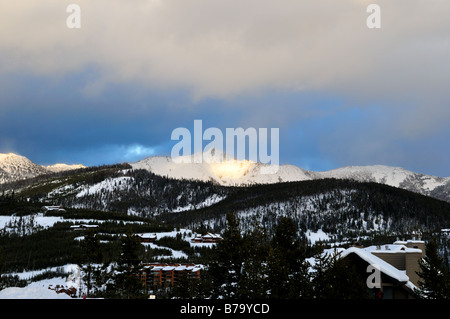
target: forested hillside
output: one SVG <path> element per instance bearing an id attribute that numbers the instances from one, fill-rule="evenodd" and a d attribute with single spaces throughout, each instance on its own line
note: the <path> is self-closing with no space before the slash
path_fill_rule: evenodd
<path id="1" fill-rule="evenodd" d="M 216 291 L 208 285 L 220 278 L 228 259 L 228 248 L 212 249 L 205 247 L 193 247 L 189 239 L 195 232 L 203 234 L 209 231 L 220 233 L 227 239 L 232 217 L 245 243 L 239 256 L 251 265 L 256 258 L 262 264 L 278 265 L 279 256 L 272 260 L 268 253 L 277 247 L 276 240 L 283 228 L 282 221 L 289 221 L 290 236 L 302 245 L 302 259 L 310 256 L 326 245 L 350 245 L 356 241 L 368 244 L 392 242 L 395 238 L 422 235 L 427 238 L 450 226 L 450 203 L 401 189 L 381 184 L 338 179 L 324 179 L 296 182 L 236 187 L 228 187 L 209 182 L 175 179 L 159 176 L 145 170 L 135 170 L 126 164 L 82 169 L 42 176 L 3 186 L 0 198 L 0 219 L 4 221 L 0 230 L 1 266 L 4 273 L 64 266 L 71 263 L 83 263 L 83 243 L 87 235 L 71 231 L 71 226 L 87 223 L 97 225 L 95 237 L 102 256 L 97 262 L 103 265 L 113 265 L 120 261 L 122 240 L 125 233 L 158 233 L 159 238 L 154 244 L 140 247 L 137 256 L 142 264 L 158 260 L 175 260 L 179 258 L 185 261 L 208 264 L 209 269 L 202 283 L 202 294 L 188 292 L 189 296 L 250 294 L 257 297 L 264 292 L 245 278 L 229 278 L 230 283 L 238 282 L 241 290 Z M 65 212 L 40 212 L 43 205 L 64 206 Z M 443 241 L 438 252 L 448 260 L 448 241 Z M 16 277 L 4 277 L 4 285 L 21 285 Z M 320 244 L 312 241 L 314 232 L 323 234 Z M 273 291 L 272 295 L 290 295 L 289 291 Z M 248 268 L 256 277 L 261 269 Z M 253 251 L 253 247 L 260 247 L 262 252 Z M 171 232 L 173 236 L 165 237 L 164 232 Z M 186 293 L 174 290 L 179 295 Z"/>
<path id="2" fill-rule="evenodd" d="M 3 196 L 14 196 L 19 199 L 68 207 L 81 208 L 128 213 L 145 217 L 157 215 L 166 212 L 188 210 L 207 205 L 219 201 L 229 193 L 231 189 L 208 182 L 177 180 L 159 176 L 144 170 L 132 170 L 127 164 L 83 169 L 72 172 L 65 172 L 0 186 Z"/>
<path id="3" fill-rule="evenodd" d="M 382 184 L 338 179 L 324 179 L 307 181 L 238 187 L 227 187 L 208 182 L 172 179 L 156 175 L 145 170 L 134 170 L 126 165 L 80 170 L 70 174 L 66 173 L 25 185 L 16 186 L 15 197 L 19 199 L 74 208 L 83 208 L 102 211 L 111 211 L 144 217 L 154 217 L 161 221 L 173 223 L 185 227 L 210 229 L 217 232 L 223 230 L 226 212 L 236 213 L 244 230 L 250 229 L 255 222 L 271 231 L 278 217 L 285 216 L 293 218 L 302 232 L 321 230 L 337 238 L 369 234 L 374 232 L 405 233 L 417 231 L 433 231 L 450 227 L 450 204 L 433 198 Z"/>
<path id="4" fill-rule="evenodd" d="M 321 230 L 333 236 L 338 240 L 344 237 L 361 236 L 373 233 L 383 233 L 398 234 L 425 231 L 433 231 L 448 227 L 450 219 L 450 204 L 448 203 L 389 186 L 373 183 L 361 183 L 343 180 L 326 179 L 322 180 L 288 183 L 273 185 L 263 185 L 233 190 L 227 198 L 219 203 L 209 207 L 192 211 L 175 214 L 164 214 L 160 219 L 190 227 L 202 226 L 216 230 L 223 229 L 226 212 L 234 212 L 241 221 L 242 229 L 251 229 L 254 224 L 260 225 L 270 231 L 280 216 L 290 217 L 295 221 L 299 229 L 304 232 Z"/>

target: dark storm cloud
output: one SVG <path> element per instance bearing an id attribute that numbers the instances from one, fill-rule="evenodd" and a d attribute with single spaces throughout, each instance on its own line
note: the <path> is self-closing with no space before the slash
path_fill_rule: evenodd
<path id="1" fill-rule="evenodd" d="M 450 81 L 449 36 L 450 21 L 446 14 L 450 8 L 449 1 L 376 1 L 382 9 L 382 28 L 370 31 L 366 25 L 368 1 L 356 0 L 291 1 L 251 0 L 210 1 L 206 0 L 121 0 L 75 1 L 81 6 L 82 29 L 72 30 L 65 25 L 67 3 L 42 0 L 2 1 L 0 15 L 0 151 L 14 150 L 42 161 L 90 161 L 100 163 L 159 153 L 169 153 L 171 131 L 178 126 L 190 127 L 195 119 L 203 119 L 207 126 L 228 127 L 280 127 L 280 161 L 327 169 L 337 166 L 379 163 L 402 166 L 424 172 L 448 175 L 449 149 L 445 144 L 448 132 L 450 93 L 447 86 Z"/>

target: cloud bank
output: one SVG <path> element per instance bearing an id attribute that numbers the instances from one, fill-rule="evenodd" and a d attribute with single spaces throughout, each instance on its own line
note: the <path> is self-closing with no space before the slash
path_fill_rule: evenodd
<path id="1" fill-rule="evenodd" d="M 167 107 L 193 112 L 193 108 L 210 99 L 223 102 L 214 105 L 223 112 L 239 112 L 246 117 L 243 125 L 287 126 L 327 117 L 336 114 L 352 114 L 354 109 L 383 110 L 372 119 L 364 117 L 361 139 L 353 138 L 361 150 L 370 148 L 367 154 L 393 151 L 397 140 L 418 141 L 434 135 L 448 136 L 450 92 L 447 87 L 450 82 L 450 37 L 449 0 L 399 0 L 395 1 L 331 0 L 298 1 L 284 0 L 232 0 L 222 1 L 200 0 L 76 0 L 72 1 L 34 0 L 0 1 L 0 56 L 1 84 L 14 93 L 14 89 L 7 79 L 9 75 L 30 74 L 56 83 L 68 75 L 82 74 L 82 80 L 75 88 L 82 97 L 95 99 L 109 93 L 112 85 L 124 85 L 137 87 L 131 94 L 139 95 L 138 91 L 186 92 L 192 103 L 167 103 Z M 329 152 L 335 141 L 354 135 L 346 126 L 331 125 L 335 130 L 320 140 L 324 152 Z M 366 24 L 368 3 L 377 3 L 381 8 L 381 29 L 369 29 Z M 66 8 L 72 2 L 81 7 L 81 29 L 68 29 Z M 318 104 L 309 100 L 309 94 L 335 99 L 335 103 Z M 147 114 L 154 106 L 150 103 L 141 105 L 135 114 Z M 4 103 L 0 112 L 0 118 L 16 105 Z M 269 99 L 282 94 L 302 98 L 287 100 Z M 97 108 L 108 108 L 108 103 L 98 103 Z M 366 140 L 377 141 L 369 147 Z M 84 108 L 79 105 L 66 105 L 73 108 Z M 42 108 L 56 107 L 51 104 Z M 351 155 L 341 152 L 342 157 Z"/>
<path id="2" fill-rule="evenodd" d="M 306 1 L 236 0 L 221 1 L 199 0 L 139 0 L 121 1 L 117 0 L 75 1 L 81 8 L 81 29 L 68 29 L 66 23 L 68 2 L 48 0 L 23 0 L 19 2 L 3 1 L 0 16 L 1 24 L 0 33 L 1 65 L 3 69 L 23 69 L 41 74 L 55 75 L 94 66 L 102 70 L 100 77 L 85 85 L 86 91 L 98 89 L 105 83 L 135 81 L 142 84 L 167 88 L 188 88 L 195 97 L 224 97 L 270 88 L 294 90 L 322 89 L 351 92 L 356 95 L 385 97 L 404 96 L 404 92 L 426 94 L 431 88 L 435 95 L 445 94 L 443 80 L 448 78 L 449 64 L 444 63 L 450 48 L 448 33 L 450 22 L 445 16 L 450 9 L 449 1 L 376 1 L 382 9 L 382 29 L 367 29 L 367 1 L 333 0 Z"/>

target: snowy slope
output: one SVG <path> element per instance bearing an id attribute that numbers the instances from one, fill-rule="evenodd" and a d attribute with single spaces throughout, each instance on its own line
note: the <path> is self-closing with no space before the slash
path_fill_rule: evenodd
<path id="1" fill-rule="evenodd" d="M 350 166 L 336 169 L 324 172 L 317 172 L 316 174 L 317 178 L 327 178 L 348 179 L 352 179 L 360 181 L 371 181 L 396 187 L 400 187 L 403 182 L 408 179 L 414 178 L 416 174 L 399 167 L 392 167 L 380 165 L 375 165 L 373 166 Z"/>
<path id="2" fill-rule="evenodd" d="M 201 154 L 195 154 L 191 156 L 181 157 L 174 160 L 169 157 L 157 156 L 149 157 L 135 163 L 129 163 L 135 169 L 145 169 L 158 175 L 178 179 L 188 179 L 204 181 L 212 181 L 225 186 L 242 186 L 254 184 L 269 184 L 283 182 L 301 181 L 326 178 L 349 179 L 365 182 L 375 182 L 401 188 L 450 202 L 450 177 L 439 177 L 412 172 L 399 167 L 393 167 L 381 165 L 365 166 L 350 166 L 322 172 L 307 171 L 293 165 L 281 165 L 272 173 L 266 173 L 274 166 L 244 160 L 240 161 L 231 158 L 217 150 L 211 149 Z M 0 184 L 11 182 L 54 172 L 58 172 L 75 169 L 84 168 L 81 164 L 77 165 L 57 164 L 49 166 L 41 166 L 34 163 L 25 157 L 12 153 L 0 154 Z M 196 161 L 200 156 L 200 160 Z"/>
<path id="3" fill-rule="evenodd" d="M 61 172 L 65 171 L 78 169 L 85 168 L 85 166 L 81 164 L 76 164 L 70 165 L 62 163 L 46 166 L 43 167 L 52 172 Z"/>
<path id="4" fill-rule="evenodd" d="M 6 288 L 0 291 L 0 299 L 72 299 L 70 296 L 64 293 L 56 293 L 56 291 L 49 289 L 48 286 L 51 285 L 48 280 L 48 282 L 44 283 L 39 282 L 33 283 L 28 286 L 24 287 L 12 287 Z"/>
<path id="5" fill-rule="evenodd" d="M 24 287 L 10 287 L 0 290 L 0 299 L 74 299 L 65 293 L 57 293 L 55 287 L 68 288 L 75 288 L 77 293 L 75 298 L 82 298 L 82 294 L 86 289 L 86 284 L 82 279 L 83 277 L 78 264 L 68 264 L 61 267 L 55 267 L 44 269 L 14 273 L 10 273 L 7 275 L 17 275 L 20 280 L 30 280 L 34 277 L 47 271 L 53 271 L 60 269 L 65 275 L 62 277 L 57 277 L 49 279 L 45 279 L 30 283 Z M 182 229 L 165 232 L 149 233 L 141 233 L 140 236 L 153 235 L 158 239 L 166 237 L 175 237 L 178 235 L 183 235 L 183 238 L 193 247 L 212 247 L 215 243 L 194 243 L 190 240 L 196 236 L 190 229 Z M 159 259 L 170 258 L 189 258 L 185 253 L 168 247 L 157 245 L 153 243 L 142 243 L 142 245 L 154 248 L 163 248 L 171 253 L 166 256 L 158 256 Z M 82 240 L 82 236 L 77 240 Z"/>
<path id="6" fill-rule="evenodd" d="M 268 174 L 266 172 L 270 165 L 244 160 L 237 160 L 229 158 L 224 154 L 218 152 L 217 150 L 212 149 L 202 154 L 201 162 L 195 162 L 196 155 L 185 157 L 181 157 L 173 160 L 169 157 L 160 157 L 162 156 L 149 157 L 135 163 L 129 164 L 135 169 L 145 169 L 159 175 L 177 179 L 191 179 L 205 181 L 213 181 L 225 186 L 237 185 L 260 184 L 284 182 L 310 180 L 311 178 L 307 171 L 292 165 L 281 165 L 274 173 Z"/>
<path id="7" fill-rule="evenodd" d="M 170 157 L 150 157 L 135 163 L 129 164 L 135 169 L 146 169 L 158 175 L 179 179 L 191 179 L 205 181 L 214 181 L 222 185 L 228 186 L 235 185 L 240 186 L 254 184 L 264 184 L 284 182 L 301 181 L 326 178 L 349 179 L 364 182 L 375 182 L 412 191 L 445 200 L 450 202 L 450 177 L 440 177 L 416 173 L 401 168 L 381 165 L 365 166 L 350 166 L 322 172 L 307 171 L 292 165 L 280 165 L 274 174 L 265 174 L 263 170 L 267 169 L 270 165 L 246 161 L 229 160 L 220 163 L 209 160 L 204 160 L 200 163 L 195 163 L 193 159 L 195 155 L 190 158 L 172 160 Z M 209 150 L 202 159 L 209 159 L 211 155 Z"/>
<path id="8" fill-rule="evenodd" d="M 217 181 L 211 174 L 207 166 L 202 164 L 192 163 L 174 163 L 170 157 L 164 157 L 156 156 L 154 157 L 149 157 L 130 165 L 135 169 L 145 169 L 159 175 L 177 179 L 192 179 L 204 181 Z"/>
<path id="9" fill-rule="evenodd" d="M 23 156 L 13 153 L 8 153 L 6 154 L 0 153 L 0 184 L 5 183 L 17 181 L 35 177 L 40 175 L 77 169 L 86 167 L 80 164 L 70 165 L 61 163 L 48 166 L 42 166 L 35 163 Z"/>
<path id="10" fill-rule="evenodd" d="M 374 165 L 372 166 L 352 166 L 344 167 L 324 172 L 318 172 L 314 173 L 315 178 L 325 178 L 348 179 L 366 182 L 374 182 L 408 190 L 430 196 L 430 195 L 450 202 L 450 197 L 449 193 L 450 187 L 450 177 L 440 177 L 416 173 L 404 169 L 400 167 L 393 167 L 381 165 Z"/>
<path id="11" fill-rule="evenodd" d="M 30 178 L 40 175 L 48 173 L 48 171 L 43 167 L 34 163 L 27 158 L 13 153 L 3 154 L 0 153 L 0 183 L 2 183 Z"/>

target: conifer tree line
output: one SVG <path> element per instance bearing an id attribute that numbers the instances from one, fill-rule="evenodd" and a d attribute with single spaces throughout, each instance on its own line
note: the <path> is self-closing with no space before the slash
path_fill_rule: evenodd
<path id="1" fill-rule="evenodd" d="M 321 245 L 314 247 L 307 245 L 305 239 L 298 235 L 298 228 L 290 217 L 280 217 L 272 237 L 267 235 L 262 227 L 256 225 L 251 232 L 242 233 L 238 219 L 230 212 L 227 216 L 228 223 L 223 239 L 213 250 L 206 274 L 202 275 L 202 282 L 181 283 L 173 290 L 185 298 L 217 298 L 262 299 L 266 298 L 281 299 L 367 299 L 376 298 L 375 293 L 367 288 L 365 275 L 358 272 L 353 263 L 348 259 L 325 254 Z M 425 258 L 420 261 L 420 284 L 416 292 L 419 298 L 434 299 L 450 299 L 450 274 L 447 260 L 438 251 L 437 241 L 433 237 L 427 244 Z M 315 261 L 312 265 L 308 262 L 309 257 L 314 257 Z"/>
<path id="2" fill-rule="evenodd" d="M 420 276 L 418 293 L 421 298 L 430 299 L 450 299 L 450 271 L 448 254 L 446 249 L 443 255 L 438 252 L 438 241 L 443 240 L 447 241 L 447 243 L 443 245 L 445 247 L 448 243 L 449 238 L 443 237 L 445 238 L 434 238 L 427 243 L 425 251 L 426 253 L 425 257 L 419 262 L 420 269 L 419 274 Z"/>
<path id="3" fill-rule="evenodd" d="M 227 217 L 227 227 L 224 233 L 224 240 L 218 243 L 212 253 L 212 257 L 205 275 L 201 277 L 204 291 L 197 287 L 198 295 L 183 295 L 187 298 L 194 297 L 252 299 L 262 299 L 266 298 L 279 299 L 324 299 L 331 298 L 336 299 L 369 298 L 364 280 L 354 280 L 357 275 L 345 260 L 335 259 L 320 254 L 320 247 L 314 248 L 307 244 L 304 238 L 299 237 L 297 226 L 291 218 L 285 217 L 280 218 L 272 236 L 268 236 L 262 227 L 255 225 L 251 232 L 246 233 L 241 231 L 238 219 L 231 212 Z M 306 261 L 309 256 L 316 256 L 318 262 L 312 266 Z"/>
<path id="4" fill-rule="evenodd" d="M 145 258 L 146 250 L 137 238 L 131 227 L 121 236 L 119 242 L 111 248 L 115 251 L 113 260 L 107 256 L 108 252 L 100 241 L 101 236 L 92 229 L 85 234 L 84 239 L 77 244 L 73 242 L 73 237 L 62 243 L 73 247 L 76 252 L 75 259 L 79 265 L 84 286 L 80 292 L 89 297 L 118 298 L 130 299 L 147 298 L 150 292 L 161 298 L 194 298 L 281 299 L 358 299 L 375 297 L 367 290 L 366 280 L 347 259 L 334 258 L 330 255 L 321 254 L 324 247 L 308 245 L 304 237 L 300 236 L 295 222 L 290 217 L 280 217 L 272 235 L 269 235 L 261 225 L 255 224 L 251 231 L 243 232 L 239 220 L 231 212 L 227 216 L 227 226 L 223 234 L 223 240 L 213 247 L 191 254 L 192 261 L 202 263 L 205 267 L 202 272 L 200 280 L 183 277 L 171 288 L 159 291 L 149 291 L 144 286 L 138 275 L 151 258 Z M 450 281 L 448 261 L 438 250 L 439 245 L 434 239 L 427 243 L 426 256 L 421 262 L 420 281 L 418 295 L 423 298 L 439 299 L 450 298 Z M 8 283 L 13 278 L 3 277 L 0 286 L 5 287 Z M 312 267 L 307 261 L 311 257 L 315 257 L 315 262 Z M 173 242 L 185 242 L 180 238 L 175 238 Z M 0 250 L 0 262 L 4 255 Z"/>
<path id="5" fill-rule="evenodd" d="M 193 229 L 207 224 L 211 232 L 218 232 L 224 229 L 226 224 L 226 214 L 231 211 L 239 217 L 243 232 L 252 229 L 255 219 L 270 232 L 276 224 L 279 216 L 291 217 L 302 231 L 316 231 L 320 229 L 335 236 L 337 241 L 341 240 L 345 237 L 369 235 L 374 232 L 393 233 L 411 233 L 418 230 L 427 231 L 437 231 L 449 225 L 450 211 L 450 204 L 436 199 L 388 186 L 374 183 L 362 183 L 345 180 L 326 179 L 310 181 L 287 183 L 272 185 L 256 185 L 244 188 L 235 188 L 228 190 L 227 196 L 223 201 L 211 206 L 173 214 L 168 212 L 155 217 L 159 220 L 176 224 Z"/>
<path id="6" fill-rule="evenodd" d="M 15 199 L 94 210 L 126 213 L 133 212 L 136 216 L 157 218 L 158 220 L 180 225 L 193 229 L 204 223 L 211 225 L 212 231 L 224 230 L 226 213 L 231 211 L 248 216 L 249 222 L 240 217 L 243 229 L 251 224 L 251 219 L 258 218 L 260 222 L 269 230 L 280 214 L 288 214 L 296 221 L 298 226 L 315 231 L 322 226 L 326 232 L 341 235 L 341 229 L 349 229 L 355 232 L 378 229 L 394 232 L 407 232 L 418 228 L 432 231 L 449 224 L 450 203 L 389 186 L 375 183 L 364 183 L 348 180 L 329 179 L 262 185 L 248 185 L 244 187 L 226 187 L 210 182 L 172 179 L 154 174 L 146 170 L 132 169 L 128 164 L 85 169 L 51 175 L 0 186 L 3 191 L 7 190 L 8 194 L 0 197 L 10 196 L 15 190 Z M 217 203 L 204 208 L 202 203 L 215 198 L 223 199 Z M 103 183 L 107 186 L 90 192 L 89 188 L 98 183 Z M 170 213 L 179 207 L 185 210 L 174 214 Z M 59 186 L 62 190 L 54 192 Z"/>
<path id="7" fill-rule="evenodd" d="M 364 280 L 345 281 L 357 275 L 347 261 L 319 255 L 320 247 L 310 245 L 306 237 L 307 232 L 321 230 L 332 235 L 335 241 L 366 235 L 384 235 L 408 234 L 418 229 L 433 232 L 449 225 L 450 203 L 384 185 L 332 179 L 242 187 L 225 187 L 209 182 L 176 180 L 156 175 L 144 170 L 132 170 L 128 165 L 78 170 L 74 173 L 56 174 L 57 180 L 49 180 L 44 177 L 36 178 L 37 184 L 32 181 L 20 181 L 21 190 L 0 195 L 0 215 L 16 215 L 0 234 L 0 247 L 5 257 L 0 265 L 8 271 L 18 271 L 64 265 L 78 258 L 88 295 L 115 298 L 141 298 L 149 295 L 132 274 L 138 272 L 142 264 L 158 255 L 164 255 L 166 251 L 155 249 L 150 250 L 136 244 L 131 233 L 112 242 L 112 234 L 124 234 L 124 221 L 146 223 L 133 225 L 134 232 L 162 231 L 172 230 L 174 225 L 201 232 L 222 232 L 224 240 L 212 249 L 193 250 L 182 238 L 160 240 L 162 245 L 186 252 L 191 261 L 207 265 L 199 282 L 182 278 L 175 287 L 159 295 L 159 297 L 211 298 L 348 298 L 365 296 L 367 289 L 355 284 Z M 42 229 L 35 222 L 34 216 L 43 204 L 62 205 L 68 208 L 64 218 L 102 219 L 101 233 L 86 236 L 84 241 L 74 241 L 75 235 L 67 232 L 70 223 L 62 222 L 49 229 Z M 448 285 L 432 286 L 435 281 L 447 283 L 450 246 L 447 239 L 440 238 L 435 249 L 429 248 L 431 259 L 425 259 L 422 267 L 423 283 L 421 296 L 428 298 L 441 298 L 448 289 Z M 82 196 L 76 196 L 80 190 L 85 190 L 98 183 L 107 183 L 109 187 L 97 192 L 87 192 Z M 224 199 L 205 208 L 200 204 L 215 197 Z M 68 193 L 52 193 L 55 186 L 67 187 Z M 313 256 L 317 258 L 316 266 L 308 268 L 307 259 Z M 170 213 L 173 209 L 185 207 L 186 211 Z M 70 209 L 71 205 L 85 209 Z M 111 242 L 100 243 L 101 238 Z M 47 212 L 48 216 L 58 213 Z"/>
<path id="8" fill-rule="evenodd" d="M 224 239 L 211 249 L 205 251 L 202 260 L 205 266 L 200 279 L 181 278 L 173 287 L 151 292 L 161 298 L 185 298 L 263 299 L 365 299 L 375 298 L 375 294 L 368 289 L 364 275 L 357 271 L 355 266 L 349 259 L 322 254 L 323 246 L 312 247 L 306 244 L 305 239 L 298 235 L 298 229 L 292 219 L 285 217 L 280 218 L 273 235 L 269 237 L 262 227 L 255 225 L 251 232 L 242 232 L 238 219 L 230 212 L 227 216 L 227 227 L 223 234 Z M 119 258 L 111 268 L 99 263 L 98 242 L 93 235 L 87 236 L 82 248 L 84 257 L 80 264 L 83 270 L 87 291 L 93 293 L 93 287 L 104 287 L 97 290 L 96 295 L 108 298 L 147 298 L 149 293 L 137 275 L 142 269 L 142 247 L 130 229 L 122 238 Z M 427 243 L 425 258 L 420 262 L 421 270 L 419 274 L 421 278 L 417 293 L 420 298 L 443 299 L 450 299 L 450 275 L 448 265 L 437 250 L 438 245 L 434 239 Z M 308 257 L 314 257 L 315 261 L 312 265 L 308 262 Z"/>

